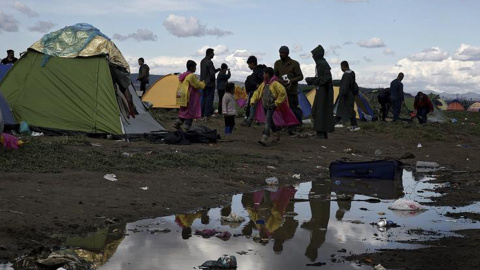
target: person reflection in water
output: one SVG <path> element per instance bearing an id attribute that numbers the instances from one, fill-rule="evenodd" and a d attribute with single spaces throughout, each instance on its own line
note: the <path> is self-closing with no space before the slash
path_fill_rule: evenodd
<path id="1" fill-rule="evenodd" d="M 311 231 L 310 240 L 309 244 L 306 249 L 305 254 L 312 262 L 316 261 L 318 254 L 318 250 L 325 241 L 326 235 L 330 214 L 330 200 L 327 199 L 331 192 L 331 188 L 329 183 L 327 183 L 323 180 L 316 180 L 312 182 L 311 194 L 309 199 L 311 211 L 311 219 L 301 225 L 301 228 Z M 320 198 L 312 198 L 311 195 L 320 195 Z"/>
<path id="2" fill-rule="evenodd" d="M 200 219 L 202 224 L 209 224 L 209 219 L 210 221 L 208 214 L 209 209 L 204 209 L 194 213 L 181 214 L 177 214 L 175 217 L 175 221 L 182 229 L 182 239 L 186 239 L 185 240 L 190 238 L 192 234 L 192 229 L 191 227 L 194 222 L 196 219 Z"/>
<path id="3" fill-rule="evenodd" d="M 355 194 L 338 192 L 336 193 L 337 197 L 337 201 L 338 209 L 336 212 L 335 216 L 337 220 L 341 221 L 343 218 L 346 212 L 350 211 L 352 202 L 353 199 Z"/>
<path id="4" fill-rule="evenodd" d="M 267 191 L 269 190 L 260 191 L 243 195 L 242 200 L 242 204 L 249 214 L 251 220 L 242 228 L 242 233 L 247 236 L 251 235 L 254 229 L 258 231 L 260 239 L 256 238 L 260 243 L 264 244 L 268 243 L 270 238 L 274 240 L 274 251 L 279 254 L 283 249 L 283 243 L 287 240 L 293 238 L 295 232 L 299 223 L 290 217 L 283 220 L 283 216 L 286 211 L 293 211 L 293 203 L 289 202 L 295 195 L 296 191 L 294 187 L 283 187 L 275 191 Z"/>

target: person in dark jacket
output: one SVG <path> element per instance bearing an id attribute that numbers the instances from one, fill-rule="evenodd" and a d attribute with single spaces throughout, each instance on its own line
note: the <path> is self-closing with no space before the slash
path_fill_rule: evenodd
<path id="1" fill-rule="evenodd" d="M 214 49 L 208 48 L 206 51 L 206 55 L 204 59 L 201 60 L 200 67 L 200 80 L 206 83 L 205 89 L 203 89 L 202 96 L 202 101 L 201 105 L 202 111 L 202 116 L 206 121 L 214 113 L 214 109 L 213 104 L 215 93 L 215 74 L 221 70 L 219 69 L 215 69 L 212 59 L 214 58 Z"/>
<path id="2" fill-rule="evenodd" d="M 433 104 L 427 95 L 419 91 L 415 98 L 414 103 L 414 110 L 415 108 L 417 114 L 417 118 L 420 124 L 426 124 L 428 119 L 427 118 L 428 113 L 433 112 L 434 110 Z"/>
<path id="3" fill-rule="evenodd" d="M 402 105 L 403 101 L 404 103 L 404 99 L 403 84 L 400 82 L 404 79 L 404 75 L 403 73 L 399 73 L 396 79 L 391 82 L 390 87 L 390 98 L 392 103 L 393 111 L 393 121 L 397 121 L 399 118 L 400 113 Z"/>
<path id="4" fill-rule="evenodd" d="M 378 95 L 377 98 L 379 103 L 381 107 L 381 121 L 386 121 L 386 118 L 391 107 L 390 93 L 390 89 L 389 88 L 385 88 L 387 89 L 380 90 Z"/>
<path id="5" fill-rule="evenodd" d="M 245 108 L 245 112 L 246 120 L 240 125 L 245 126 L 251 126 L 255 115 L 256 106 L 251 106 L 250 104 L 251 98 L 253 94 L 263 81 L 263 76 L 266 66 L 262 64 L 258 65 L 257 58 L 254 56 L 250 56 L 247 60 L 248 67 L 252 70 L 252 74 L 247 77 L 245 83 L 245 88 L 248 95 L 248 100 L 247 104 Z"/>
<path id="6" fill-rule="evenodd" d="M 219 99 L 218 106 L 218 114 L 222 114 L 222 103 L 223 97 L 225 93 L 225 86 L 228 82 L 229 78 L 230 80 L 231 74 L 230 70 L 227 65 L 228 64 L 222 63 L 220 72 L 219 73 L 217 77 L 217 90 Z"/>
<path id="7" fill-rule="evenodd" d="M 144 58 L 139 58 L 138 61 L 139 69 L 139 73 L 137 79 L 137 81 L 140 81 L 140 91 L 142 91 L 142 96 L 144 95 L 146 90 L 146 86 L 149 82 L 149 66 L 146 64 L 145 63 Z"/>
<path id="8" fill-rule="evenodd" d="M 301 118 L 303 114 L 298 106 L 299 106 L 298 95 L 298 82 L 304 79 L 303 73 L 300 68 L 300 64 L 294 60 L 289 57 L 289 48 L 286 46 L 281 46 L 279 50 L 280 59 L 275 62 L 274 67 L 275 75 L 279 78 L 279 82 L 286 88 L 288 99 L 288 103 L 291 110 L 293 111 L 300 123 L 303 122 Z M 293 135 L 296 130 L 296 126 L 292 126 L 288 128 L 289 134 Z"/>
<path id="9" fill-rule="evenodd" d="M 320 45 L 311 51 L 314 60 L 316 64 L 316 76 L 306 78 L 307 85 L 316 85 L 316 92 L 314 102 L 312 108 L 312 116 L 314 120 L 313 127 L 317 134 L 317 138 L 326 139 L 328 138 L 328 133 L 334 131 L 333 101 L 333 84 L 332 80 L 331 69 L 324 56 L 325 51 L 323 47 Z"/>
<path id="10" fill-rule="evenodd" d="M 10 64 L 14 64 L 18 59 L 15 57 L 14 56 L 14 51 L 10 49 L 8 50 L 7 51 L 7 57 L 3 59 L 2 58 L 1 64 L 6 65 Z"/>
<path id="11" fill-rule="evenodd" d="M 355 94 L 354 89 L 356 85 L 356 80 L 355 73 L 350 69 L 347 61 L 341 61 L 341 70 L 344 72 L 341 79 L 340 87 L 339 92 L 337 113 L 337 117 L 339 124 L 343 119 L 343 121 L 350 120 L 350 131 L 357 131 L 361 129 L 357 124 L 356 113 L 354 109 L 355 101 Z"/>

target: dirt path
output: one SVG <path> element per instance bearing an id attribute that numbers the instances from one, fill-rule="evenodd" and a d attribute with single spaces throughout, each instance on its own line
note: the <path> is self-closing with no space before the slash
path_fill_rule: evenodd
<path id="1" fill-rule="evenodd" d="M 234 135 L 235 142 L 220 142 L 216 144 L 196 144 L 185 146 L 177 146 L 140 142 L 130 143 L 107 140 L 89 139 L 64 143 L 60 137 L 45 137 L 26 145 L 21 151 L 28 152 L 28 148 L 38 147 L 49 153 L 46 157 L 40 153 L 25 153 L 24 162 L 13 153 L 9 153 L 11 164 L 4 160 L 0 173 L 0 259 L 6 260 L 11 259 L 38 246 L 61 246 L 67 235 L 87 233 L 110 224 L 135 221 L 143 218 L 169 215 L 188 211 L 200 206 L 211 207 L 224 204 L 229 195 L 262 187 L 267 176 L 278 176 L 282 185 L 299 181 L 292 178 L 292 174 L 301 174 L 301 181 L 309 181 L 319 177 L 329 177 L 326 169 L 332 161 L 340 159 L 355 160 L 374 160 L 376 148 L 382 151 L 381 158 L 399 158 L 406 153 L 413 153 L 415 158 L 403 160 L 407 166 L 413 166 L 417 160 L 434 161 L 450 169 L 437 181 L 450 181 L 453 187 L 445 190 L 445 196 L 437 200 L 434 204 L 455 206 L 466 205 L 479 199 L 480 137 L 453 134 L 440 140 L 422 137 L 422 127 L 399 124 L 374 123 L 362 125 L 363 129 L 359 133 L 340 128 L 325 141 L 313 137 L 292 138 L 284 133 L 280 142 L 265 148 L 255 142 L 261 135 L 261 127 L 238 127 Z M 103 176 L 108 173 L 117 174 L 118 182 L 106 181 Z M 222 130 L 222 119 L 217 119 L 208 126 Z M 447 240 L 441 244 L 455 250 L 457 242 Z M 304 132 L 313 132 L 307 127 Z M 129 157 L 122 153 L 134 154 Z M 140 188 L 148 186 L 148 191 Z M 431 269 L 427 268 L 407 268 L 412 269 Z M 91 143 L 102 145 L 94 147 Z M 398 252 L 390 256 L 399 256 Z"/>

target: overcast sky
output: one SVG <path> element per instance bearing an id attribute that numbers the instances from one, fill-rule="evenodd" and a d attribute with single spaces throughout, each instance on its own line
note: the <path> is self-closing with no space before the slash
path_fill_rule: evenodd
<path id="1" fill-rule="evenodd" d="M 36 0 L 14 1 L 0 0 L 0 53 L 13 48 L 17 53 L 24 51 L 44 34 L 80 22 L 92 24 L 113 40 L 130 63 L 133 72 L 137 72 L 136 58 L 144 57 L 153 74 L 164 74 L 184 71 L 186 60 L 191 59 L 199 63 L 208 47 L 214 48 L 216 53 L 214 62 L 217 67 L 226 62 L 231 68 L 233 80 L 243 81 L 250 72 L 246 64 L 246 58 L 250 55 L 256 55 L 261 62 L 271 67 L 278 58 L 278 47 L 285 45 L 290 48 L 290 56 L 300 62 L 304 76 L 314 76 L 314 65 L 310 51 L 320 43 L 327 51 L 326 59 L 331 65 L 334 79 L 341 79 L 339 64 L 343 59 L 349 61 L 351 69 L 356 72 L 359 85 L 365 87 L 387 87 L 400 71 L 405 73 L 404 87 L 407 92 L 426 90 L 451 93 L 480 92 L 480 19 L 479 15 L 480 1 L 476 0 L 253 0 L 81 0 Z"/>

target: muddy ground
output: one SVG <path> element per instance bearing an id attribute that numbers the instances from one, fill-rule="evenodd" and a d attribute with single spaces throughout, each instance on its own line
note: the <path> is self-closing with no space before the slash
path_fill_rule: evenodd
<path id="1" fill-rule="evenodd" d="M 124 142 L 75 136 L 25 138 L 27 144 L 18 151 L 0 150 L 0 261 L 8 261 L 39 246 L 60 247 L 68 235 L 94 232 L 97 228 L 117 223 L 130 222 L 145 218 L 170 215 L 193 210 L 199 207 L 212 207 L 224 204 L 231 194 L 259 189 L 267 176 L 277 176 L 282 184 L 294 183 L 293 174 L 301 174 L 301 181 L 309 181 L 319 177 L 328 177 L 328 165 L 335 160 L 372 160 L 382 158 L 400 158 L 408 152 L 415 157 L 402 160 L 407 167 L 414 166 L 416 160 L 437 162 L 448 169 L 439 173 L 438 182 L 451 182 L 451 187 L 442 189 L 445 195 L 434 200 L 433 205 L 462 206 L 480 200 L 480 138 L 478 128 L 480 118 L 470 117 L 457 123 L 434 124 L 424 127 L 410 123 L 361 123 L 361 132 L 351 132 L 344 128 L 338 129 L 326 140 L 308 136 L 312 132 L 308 125 L 304 127 L 304 138 L 291 137 L 284 133 L 280 142 L 262 148 L 256 141 L 261 137 L 262 127 L 256 126 L 248 128 L 238 125 L 233 137 L 234 142 L 219 142 L 215 144 L 196 144 L 181 146 L 151 143 L 147 141 Z M 402 269 L 480 269 L 480 259 L 478 255 L 479 230 L 457 232 L 468 237 L 451 237 L 428 243 L 430 247 L 418 250 L 384 250 L 371 254 L 360 254 L 347 258 L 362 264 L 382 264 L 385 268 Z M 223 119 L 218 118 L 209 123 L 195 122 L 223 131 Z M 169 111 L 161 120 L 169 130 L 174 117 Z M 117 174 L 118 182 L 111 182 L 104 179 L 104 174 Z M 464 213 L 463 216 L 479 220 L 478 214 Z M 378 148 L 382 153 L 379 158 L 374 153 Z M 243 119 L 237 117 L 237 124 Z"/>

